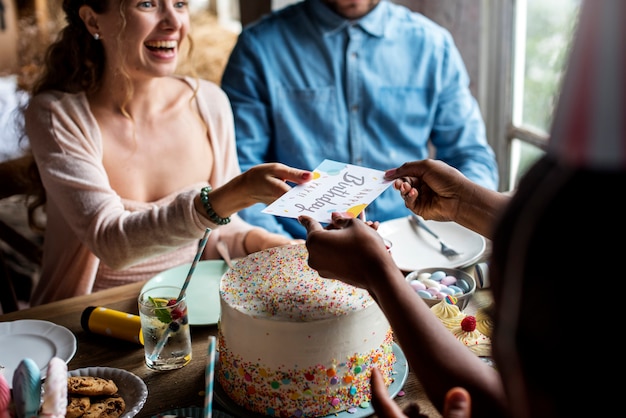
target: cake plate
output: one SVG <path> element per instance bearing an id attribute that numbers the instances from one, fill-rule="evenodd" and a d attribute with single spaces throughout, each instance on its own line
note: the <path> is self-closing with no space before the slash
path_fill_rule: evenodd
<path id="1" fill-rule="evenodd" d="M 216 379 L 214 387 L 214 400 L 229 414 L 239 418 L 267 418 L 267 416 L 259 413 L 252 412 L 237 404 L 227 395 Z M 394 380 L 388 388 L 388 391 L 391 398 L 395 398 L 406 382 L 409 369 L 407 360 L 403 352 L 397 344 L 393 342 L 392 349 L 396 357 L 396 361 L 393 368 L 393 374 Z M 361 418 L 368 417 L 374 414 L 374 409 L 371 405 L 365 408 L 357 407 L 353 413 L 346 411 L 336 412 L 331 413 L 326 417 L 349 418 Z"/>

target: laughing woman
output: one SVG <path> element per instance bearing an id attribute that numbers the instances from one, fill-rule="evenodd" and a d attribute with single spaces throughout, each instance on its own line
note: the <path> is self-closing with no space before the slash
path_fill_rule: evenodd
<path id="1" fill-rule="evenodd" d="M 31 93 L 32 98 L 25 112 L 25 128 L 43 187 L 41 191 L 47 217 L 44 241 L 44 256 L 41 276 L 31 301 L 35 305 L 149 278 L 162 270 L 192 261 L 205 228 L 213 228 L 203 258 L 218 258 L 215 244 L 218 239 L 226 241 L 232 254 L 237 257 L 266 248 L 290 243 L 288 239 L 245 223 L 235 212 L 258 202 L 271 203 L 290 188 L 286 181 L 302 184 L 311 178 L 311 173 L 279 164 L 263 164 L 241 174 L 236 155 L 233 118 L 227 97 L 218 86 L 208 81 L 175 75 L 182 43 L 188 38 L 190 19 L 187 2 L 170 0 L 149 1 L 127 0 L 63 0 L 67 24 L 47 53 L 45 66 Z"/>

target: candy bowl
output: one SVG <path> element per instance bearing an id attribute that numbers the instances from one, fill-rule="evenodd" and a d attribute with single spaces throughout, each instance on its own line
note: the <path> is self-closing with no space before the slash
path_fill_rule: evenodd
<path id="1" fill-rule="evenodd" d="M 456 303 L 460 310 L 464 309 L 472 298 L 476 288 L 476 282 L 472 276 L 463 270 L 459 269 L 434 267 L 435 268 L 427 268 L 410 272 L 406 277 L 407 281 L 415 291 L 431 307 L 439 302 L 447 296 L 452 296 L 456 298 Z"/>

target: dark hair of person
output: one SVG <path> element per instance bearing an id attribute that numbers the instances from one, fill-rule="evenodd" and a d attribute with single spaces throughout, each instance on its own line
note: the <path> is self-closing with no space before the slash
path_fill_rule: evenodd
<path id="1" fill-rule="evenodd" d="M 605 396 L 608 391 L 618 392 L 606 384 L 598 384 L 605 369 L 593 361 L 577 361 L 574 367 L 570 359 L 591 359 L 603 354 L 607 360 L 622 356 L 622 345 L 616 344 L 614 332 L 592 331 L 606 321 L 607 330 L 612 319 L 623 316 L 623 305 L 613 292 L 602 293 L 602 286 L 621 283 L 623 272 L 624 245 L 619 243 L 626 228 L 621 192 L 626 182 L 626 169 L 607 169 L 571 166 L 548 154 L 541 158 L 525 175 L 495 229 L 489 270 L 498 319 L 494 326 L 495 341 L 502 347 L 502 335 L 507 341 L 504 356 L 494 360 L 506 363 L 510 374 L 512 364 L 517 364 L 517 374 L 525 383 L 525 389 L 535 402 L 530 402 L 530 414 L 554 417 L 587 416 L 605 416 L 606 406 L 591 402 L 572 402 L 571 393 L 584 392 L 586 397 Z M 590 290 L 595 286 L 601 286 L 597 293 Z"/>
<path id="2" fill-rule="evenodd" d="M 80 7 L 86 5 L 90 7 L 97 13 L 105 13 L 111 5 L 111 0 L 64 0 L 62 7 L 66 17 L 66 25 L 59 34 L 56 41 L 47 49 L 43 70 L 33 87 L 31 92 L 32 96 L 47 90 L 57 90 L 72 93 L 83 91 L 90 93 L 96 91 L 103 73 L 105 64 L 104 50 L 100 41 L 94 39 L 79 16 Z M 123 18 L 122 8 L 126 0 L 120 0 L 120 14 Z"/>
<path id="3" fill-rule="evenodd" d="M 46 91 L 54 90 L 69 93 L 84 92 L 88 95 L 97 92 L 100 87 L 106 64 L 106 55 L 101 41 L 94 38 L 85 25 L 79 14 L 79 10 L 83 5 L 91 7 L 95 13 L 101 14 L 109 11 L 117 1 L 111 0 L 63 0 L 62 7 L 65 17 L 66 24 L 61 30 L 55 41 L 47 48 L 41 72 L 33 83 L 30 92 L 31 97 Z M 37 224 L 34 214 L 38 207 L 44 206 L 46 201 L 45 191 L 41 182 L 37 166 L 33 158 L 28 174 L 30 181 L 37 183 L 28 204 L 29 222 L 30 227 L 37 230 L 41 230 L 43 226 Z M 119 69 L 126 87 L 126 97 L 120 108 L 121 113 L 131 120 L 133 119 L 125 107 L 132 97 L 133 93 L 133 87 L 125 67 Z M 118 35 L 118 42 L 126 26 L 126 19 L 125 10 L 129 0 L 119 0 L 118 11 L 122 24 Z M 187 53 L 189 59 L 193 50 L 193 40 L 188 34 L 187 39 L 189 46 Z M 117 53 L 123 57 L 125 48 L 118 48 Z"/>

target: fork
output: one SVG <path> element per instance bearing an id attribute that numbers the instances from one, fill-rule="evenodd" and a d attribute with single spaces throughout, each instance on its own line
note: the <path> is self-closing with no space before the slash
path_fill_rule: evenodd
<path id="1" fill-rule="evenodd" d="M 422 219 L 413 213 L 410 217 L 410 220 L 415 227 L 421 228 L 438 240 L 441 248 L 440 251 L 446 258 L 451 259 L 457 257 L 462 254 L 452 248 L 446 245 L 436 233 L 430 229 Z"/>

